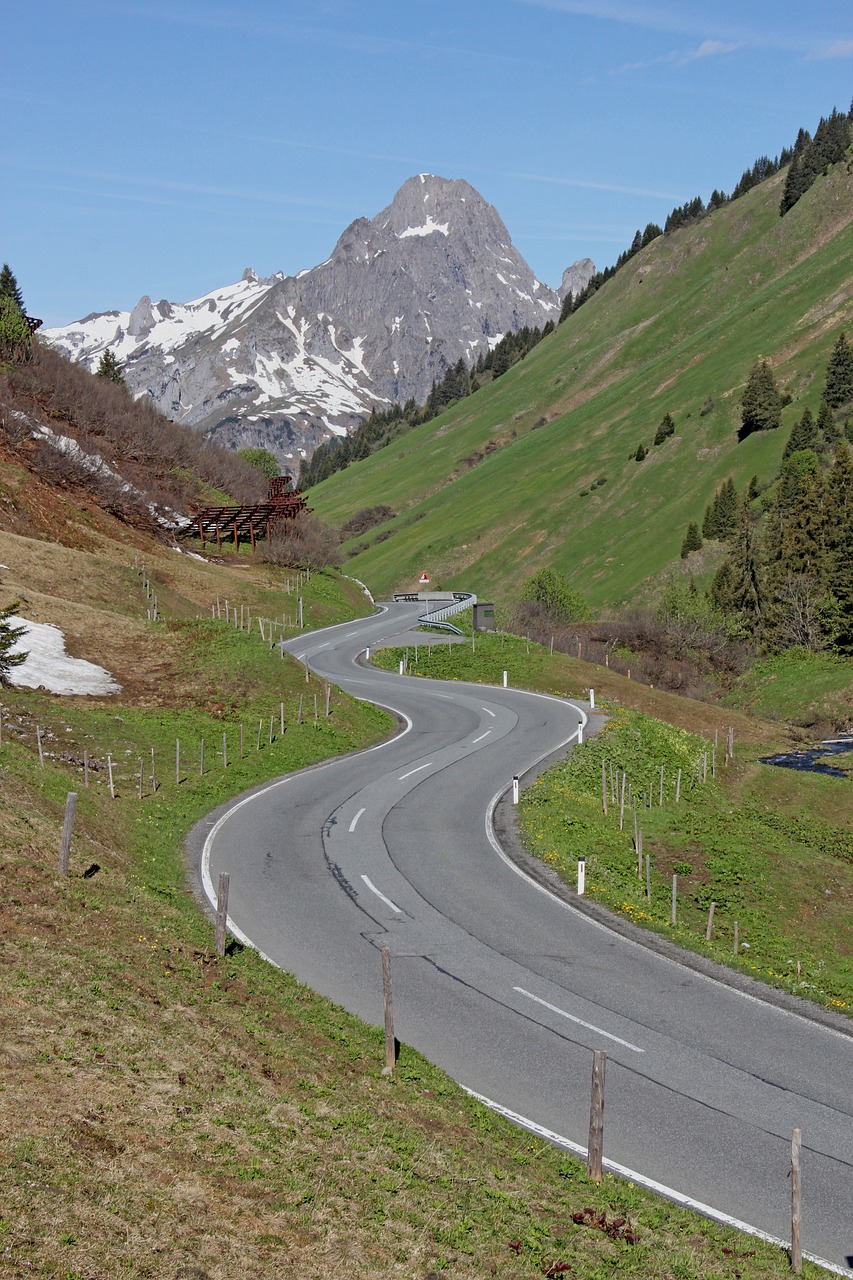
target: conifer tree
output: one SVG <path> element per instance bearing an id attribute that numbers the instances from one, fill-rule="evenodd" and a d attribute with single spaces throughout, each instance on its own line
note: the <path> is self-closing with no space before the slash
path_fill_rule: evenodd
<path id="1" fill-rule="evenodd" d="M 9 671 L 23 663 L 28 655 L 24 652 L 12 653 L 13 646 L 26 632 L 26 627 L 13 625 L 11 619 L 16 613 L 19 603 L 15 602 L 0 610 L 0 685 L 9 684 Z"/>
<path id="2" fill-rule="evenodd" d="M 757 514 L 751 510 L 745 497 L 738 505 L 735 530 L 730 541 L 729 553 L 714 578 L 710 593 L 711 603 L 727 615 L 737 619 L 750 635 L 761 635 L 765 602 L 765 588 L 757 526 Z"/>
<path id="3" fill-rule="evenodd" d="M 108 347 L 103 353 L 97 370 L 96 375 L 121 386 L 126 387 L 126 383 L 121 371 L 121 367 L 114 353 Z"/>
<path id="4" fill-rule="evenodd" d="M 741 401 L 741 411 L 742 425 L 738 434 L 741 441 L 755 431 L 774 429 L 780 427 L 782 403 L 773 372 L 768 362 L 764 360 L 755 364 L 751 370 Z"/>
<path id="5" fill-rule="evenodd" d="M 833 642 L 835 650 L 848 655 L 853 654 L 853 451 L 843 442 L 837 449 L 833 465 L 826 475 L 824 490 L 826 513 L 826 585 L 836 610 Z"/>
<path id="6" fill-rule="evenodd" d="M 805 449 L 814 449 L 818 442 L 818 434 L 814 418 L 811 411 L 807 406 L 804 410 L 802 418 L 794 427 L 783 452 L 783 461 L 793 453 Z"/>
<path id="7" fill-rule="evenodd" d="M 816 431 L 817 439 L 816 448 L 823 450 L 833 447 L 841 437 L 832 408 L 824 397 L 821 402 L 816 423 Z"/>
<path id="8" fill-rule="evenodd" d="M 643 461 L 647 456 L 647 451 L 644 445 L 640 442 L 633 456 L 634 459 L 638 462 Z"/>
<path id="9" fill-rule="evenodd" d="M 795 153 L 788 170 L 780 203 L 780 217 L 784 215 L 799 199 L 805 189 L 804 179 L 800 155 Z"/>
<path id="10" fill-rule="evenodd" d="M 661 445 L 664 441 L 675 433 L 675 424 L 671 415 L 667 412 L 661 421 L 654 438 L 654 446 Z"/>
<path id="11" fill-rule="evenodd" d="M 840 408 L 853 401 L 853 347 L 847 341 L 843 332 L 839 335 L 827 366 L 824 400 L 833 408 Z"/>
<path id="12" fill-rule="evenodd" d="M 23 313 L 25 310 L 22 296 L 16 279 L 8 264 L 4 263 L 0 271 L 0 300 L 9 299 L 13 301 Z"/>
<path id="13" fill-rule="evenodd" d="M 691 552 L 702 548 L 703 542 L 696 522 L 690 522 L 684 539 L 682 545 L 680 554 L 682 559 L 686 559 Z"/>

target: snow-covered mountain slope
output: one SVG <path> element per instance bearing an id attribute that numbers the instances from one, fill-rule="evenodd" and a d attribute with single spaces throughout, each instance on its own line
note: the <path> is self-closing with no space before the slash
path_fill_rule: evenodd
<path id="1" fill-rule="evenodd" d="M 426 397 L 433 382 L 462 356 L 469 364 L 505 333 L 527 325 L 539 327 L 559 316 L 561 296 L 539 282 L 514 246 L 500 216 L 468 183 L 421 174 L 405 182 L 388 207 L 371 219 L 358 219 L 345 230 L 327 261 L 292 278 L 280 274 L 261 280 L 248 268 L 240 281 L 182 305 L 143 297 L 131 312 L 107 312 L 43 334 L 55 346 L 94 369 L 107 347 L 114 353 L 133 393 L 148 396 L 172 419 L 195 425 L 226 445 L 267 447 L 283 461 L 294 462 L 331 433 L 346 433 L 371 406 Z"/>

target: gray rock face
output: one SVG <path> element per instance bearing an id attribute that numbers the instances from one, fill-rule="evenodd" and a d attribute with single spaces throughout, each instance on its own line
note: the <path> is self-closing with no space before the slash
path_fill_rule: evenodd
<path id="1" fill-rule="evenodd" d="M 515 248 L 498 213 L 466 182 L 419 174 L 405 182 L 388 207 L 371 219 L 359 218 L 344 231 L 327 262 L 291 278 L 278 274 L 263 281 L 248 267 L 240 281 L 187 304 L 157 303 L 144 296 L 130 313 L 112 312 L 44 333 L 59 349 L 95 368 L 107 346 L 112 350 L 134 395 L 148 395 L 169 418 L 191 424 L 230 447 L 262 446 L 292 465 L 328 436 L 348 432 L 372 406 L 425 399 L 433 382 L 462 356 L 469 365 L 507 332 L 557 319 L 565 287 L 579 288 L 588 259 L 565 272 L 559 294 L 539 282 Z"/>
<path id="2" fill-rule="evenodd" d="M 562 302 L 570 291 L 574 298 L 585 289 L 595 271 L 595 264 L 590 258 L 584 258 L 576 262 L 564 270 L 561 284 L 557 292 Z"/>

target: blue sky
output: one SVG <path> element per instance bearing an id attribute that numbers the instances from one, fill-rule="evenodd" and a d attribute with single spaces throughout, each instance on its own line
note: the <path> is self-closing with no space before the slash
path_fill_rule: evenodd
<path id="1" fill-rule="evenodd" d="M 758 155 L 776 153 L 835 106 L 847 111 L 853 95 L 853 7 L 848 0 L 647 0 L 156 0 L 5 0 L 0 163 L 0 259 L 13 266 L 30 312 L 55 325 L 94 311 L 131 307 L 142 294 L 183 302 L 238 278 L 246 265 L 263 275 L 296 272 L 325 259 L 349 221 L 379 212 L 406 178 L 421 171 L 466 179 L 498 208 L 518 248 L 541 279 L 556 287 L 564 267 L 587 255 L 600 267 L 610 263 L 648 221 L 662 221 L 673 205 L 720 186 L 728 191 Z"/>

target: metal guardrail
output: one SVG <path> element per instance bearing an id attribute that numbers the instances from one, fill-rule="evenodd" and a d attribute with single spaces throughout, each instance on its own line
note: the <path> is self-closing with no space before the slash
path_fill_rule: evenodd
<path id="1" fill-rule="evenodd" d="M 453 602 L 430 611 L 418 617 L 418 623 L 422 625 L 435 626 L 458 635 L 464 634 L 461 630 L 446 620 L 477 603 L 477 597 L 474 593 L 458 591 L 453 591 Z M 399 593 L 394 596 L 395 601 L 416 602 L 421 598 L 418 593 L 407 594 Z"/>

